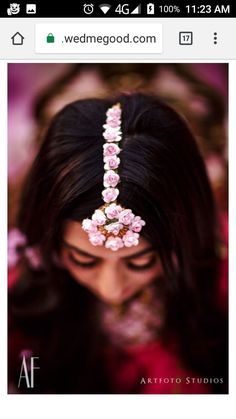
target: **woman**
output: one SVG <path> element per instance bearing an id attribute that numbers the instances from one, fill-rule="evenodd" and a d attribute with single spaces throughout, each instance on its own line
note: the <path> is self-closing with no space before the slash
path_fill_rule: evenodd
<path id="1" fill-rule="evenodd" d="M 9 381 L 14 392 L 63 393 L 227 393 L 227 329 L 225 315 L 219 307 L 219 284 L 220 260 L 218 252 L 219 234 L 215 207 L 204 164 L 192 134 L 183 119 L 172 109 L 153 96 L 137 93 L 109 99 L 90 99 L 73 102 L 56 115 L 48 131 L 26 183 L 19 216 L 18 226 L 21 232 L 15 242 L 22 255 L 19 278 L 9 290 Z M 113 110 L 118 115 L 115 138 L 117 165 L 113 167 L 118 177 L 114 184 L 117 194 L 109 200 L 103 190 L 113 185 L 105 184 L 105 176 L 111 167 L 106 167 L 104 142 L 109 141 L 109 119 Z M 132 218 L 115 232 L 103 229 L 110 223 L 106 208 L 113 203 Z M 25 359 L 29 370 L 31 356 L 37 357 L 40 370 L 35 370 L 34 385 L 31 389 L 22 377 L 22 363 Z M 125 235 L 135 216 L 140 226 L 133 227 L 131 241 Z M 96 218 L 98 239 L 91 236 L 91 224 Z M 102 210 L 107 221 L 97 221 Z"/>

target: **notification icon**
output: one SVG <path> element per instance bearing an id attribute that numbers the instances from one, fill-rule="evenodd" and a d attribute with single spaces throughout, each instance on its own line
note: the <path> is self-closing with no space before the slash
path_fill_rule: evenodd
<path id="1" fill-rule="evenodd" d="M 26 4 L 26 13 L 29 14 L 36 14 L 36 4 Z"/>

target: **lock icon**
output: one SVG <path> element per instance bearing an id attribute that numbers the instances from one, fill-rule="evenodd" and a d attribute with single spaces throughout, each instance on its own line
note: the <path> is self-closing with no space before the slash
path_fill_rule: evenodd
<path id="1" fill-rule="evenodd" d="M 47 36 L 47 43 L 54 43 L 55 41 L 54 35 L 51 33 L 50 32 Z"/>

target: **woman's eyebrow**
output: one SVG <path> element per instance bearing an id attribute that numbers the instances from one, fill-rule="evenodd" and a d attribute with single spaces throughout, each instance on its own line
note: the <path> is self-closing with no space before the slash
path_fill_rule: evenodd
<path id="1" fill-rule="evenodd" d="M 96 259 L 100 259 L 100 258 L 93 255 L 80 249 L 77 247 L 64 241 L 63 240 L 63 244 L 64 246 L 73 250 L 77 253 L 83 256 L 84 256 Z M 149 247 L 140 251 L 136 253 L 122 258 L 123 259 L 127 260 L 128 259 L 133 259 L 143 255 L 150 252 L 150 251 L 154 250 L 154 248 L 150 246 Z"/>
<path id="2" fill-rule="evenodd" d="M 63 245 L 68 248 L 73 250 L 77 253 L 84 256 L 96 259 L 100 259 L 99 258 L 84 251 L 75 246 L 64 241 L 63 240 Z"/>
<path id="3" fill-rule="evenodd" d="M 154 250 L 155 249 L 151 246 L 138 252 L 134 254 L 128 255 L 130 256 L 123 257 L 123 259 L 131 259 L 138 258 L 138 257 L 150 252 Z"/>

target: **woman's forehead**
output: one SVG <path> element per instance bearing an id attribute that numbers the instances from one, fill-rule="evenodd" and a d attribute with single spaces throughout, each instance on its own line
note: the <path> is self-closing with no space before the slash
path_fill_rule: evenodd
<path id="1" fill-rule="evenodd" d="M 150 244 L 147 240 L 140 236 L 139 243 L 137 246 L 132 246 L 131 248 L 125 247 L 120 249 L 115 252 L 102 246 L 95 246 L 91 244 L 88 238 L 88 234 L 83 230 L 80 222 L 74 221 L 67 221 L 64 228 L 63 240 L 68 244 L 85 252 L 89 254 L 94 257 L 103 258 L 109 257 L 110 258 L 125 257 L 129 257 L 145 249 L 150 247 Z"/>

